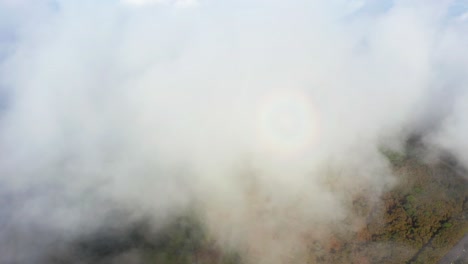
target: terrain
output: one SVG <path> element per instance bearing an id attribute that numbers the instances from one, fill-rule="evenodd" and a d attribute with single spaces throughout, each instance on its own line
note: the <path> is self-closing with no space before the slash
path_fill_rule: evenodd
<path id="1" fill-rule="evenodd" d="M 391 163 L 399 184 L 380 197 L 380 201 L 370 201 L 364 196 L 358 196 L 353 199 L 351 207 L 357 218 L 361 220 L 360 226 L 357 232 L 352 230 L 338 230 L 327 235 L 319 240 L 305 236 L 304 242 L 309 250 L 307 258 L 308 263 L 387 263 L 426 264 L 437 263 L 468 233 L 468 183 L 464 176 L 466 172 L 449 156 L 427 163 L 421 156 L 421 147 L 412 146 L 403 153 L 383 151 Z M 157 232 L 151 232 L 149 226 L 143 221 L 123 230 L 105 230 L 101 233 L 84 237 L 70 249 L 50 257 L 49 261 L 53 263 L 174 263 L 223 264 L 245 263 L 239 252 L 225 252 L 208 234 L 195 213 L 186 213 Z M 457 261 L 454 263 L 466 263 L 461 257 L 446 256 L 445 261 Z"/>

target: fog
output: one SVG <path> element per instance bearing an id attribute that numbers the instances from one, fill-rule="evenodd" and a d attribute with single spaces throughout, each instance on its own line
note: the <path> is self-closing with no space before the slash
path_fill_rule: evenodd
<path id="1" fill-rule="evenodd" d="M 401 151 L 409 135 L 422 134 L 425 143 L 437 151 L 448 151 L 468 166 L 468 52 L 468 26 L 464 1 L 334 1 L 160 0 L 92 1 L 0 0 L 0 194 L 2 201 L 0 223 L 0 263 L 35 263 L 58 248 L 49 246 L 58 241 L 65 245 L 76 238 L 112 224 L 113 214 L 120 214 L 117 226 L 147 217 L 155 230 L 186 210 L 195 209 L 219 246 L 241 252 L 248 263 L 285 263 L 293 258 L 299 264 L 306 253 L 303 241 L 304 233 L 320 240 L 332 230 L 358 230 L 361 220 L 352 214 L 349 207 L 353 197 L 363 195 L 377 202 L 379 195 L 396 184 L 390 165 L 379 149 L 383 147 Z"/>

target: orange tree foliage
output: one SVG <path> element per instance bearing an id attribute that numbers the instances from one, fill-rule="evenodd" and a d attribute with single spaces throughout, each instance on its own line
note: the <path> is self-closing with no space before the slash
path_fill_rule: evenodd
<path id="1" fill-rule="evenodd" d="M 363 228 L 350 237 L 343 238 L 340 248 L 314 258 L 317 263 L 422 263 L 426 264 L 435 263 L 467 233 L 468 227 L 468 189 L 467 181 L 446 164 L 428 165 L 423 164 L 416 159 L 405 156 L 401 157 L 391 154 L 395 171 L 399 178 L 399 185 L 389 192 L 383 195 L 379 205 L 369 208 L 366 201 L 361 197 L 357 198 L 353 204 L 353 208 L 359 216 L 365 213 L 366 223 Z"/>

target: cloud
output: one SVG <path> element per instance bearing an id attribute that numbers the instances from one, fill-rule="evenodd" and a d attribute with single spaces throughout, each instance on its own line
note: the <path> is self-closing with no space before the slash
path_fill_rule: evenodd
<path id="1" fill-rule="evenodd" d="M 306 252 L 301 246 L 301 236 L 313 226 L 321 230 L 312 235 L 318 239 L 338 227 L 355 228 L 350 222 L 349 204 L 357 194 L 375 198 L 395 184 L 390 167 L 378 149 L 383 145 L 399 149 L 411 133 L 430 127 L 427 143 L 449 149 L 464 158 L 465 110 L 466 81 L 464 77 L 468 59 L 464 54 L 466 27 L 447 19 L 437 3 L 397 2 L 386 10 L 370 15 L 357 12 L 351 18 L 341 10 L 351 3 L 340 1 L 205 1 L 199 5 L 193 1 L 63 1 L 53 7 L 44 1 L 39 4 L 41 9 L 3 5 L 9 11 L 35 15 L 1 19 L 15 40 L 8 45 L 0 67 L 0 85 L 8 96 L 0 121 L 0 169 L 2 194 L 16 197 L 17 201 L 6 214 L 24 222 L 9 221 L 16 231 L 28 228 L 53 235 L 43 238 L 72 240 L 81 233 L 92 232 L 106 224 L 109 215 L 118 210 L 129 212 L 125 223 L 148 215 L 156 229 L 173 217 L 190 208 L 196 208 L 219 245 L 240 249 L 252 263 L 283 263 L 292 255 L 303 257 Z M 49 249 L 41 248 L 22 258 L 37 259 Z M 197 5 L 194 9 L 175 10 L 160 5 L 186 6 Z M 14 247 L 7 238 L 0 237 L 2 248 Z M 456 105 L 439 103 L 439 95 L 444 95 Z M 19 243 L 29 248 L 28 238 L 20 236 Z M 143 7 L 126 9 L 121 3 Z M 366 6 L 360 2 L 352 10 Z M 440 113 L 437 119 L 432 118 L 434 112 Z"/>
<path id="2" fill-rule="evenodd" d="M 466 21 L 468 18 L 468 12 L 466 12 L 462 14 L 457 18 L 462 21 Z"/>
<path id="3" fill-rule="evenodd" d="M 127 4 L 134 5 L 140 5 L 157 4 L 166 2 L 168 1 L 160 0 L 123 0 L 122 2 Z"/>
<path id="4" fill-rule="evenodd" d="M 159 5 L 157 4 L 170 4 L 177 7 L 192 7 L 198 5 L 198 1 L 196 0 L 123 0 L 121 1 L 125 4 L 136 6 Z"/>

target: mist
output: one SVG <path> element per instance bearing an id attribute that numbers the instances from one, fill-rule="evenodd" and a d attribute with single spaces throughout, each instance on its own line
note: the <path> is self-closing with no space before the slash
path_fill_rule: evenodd
<path id="1" fill-rule="evenodd" d="M 419 134 L 436 155 L 441 151 L 449 151 L 468 167 L 468 52 L 468 25 L 464 1 L 288 1 L 174 0 L 144 1 L 0 0 L 0 194 L 2 198 L 0 234 L 0 263 L 36 263 L 56 248 L 54 243 L 66 244 L 81 236 L 109 226 L 125 226 L 147 217 L 155 231 L 185 211 L 194 210 L 220 247 L 240 251 L 247 263 L 300 263 L 306 252 L 303 243 L 304 232 L 319 240 L 331 230 L 357 231 L 361 220 L 348 209 L 353 198 L 362 195 L 378 202 L 378 197 L 396 183 L 390 164 L 380 151 L 382 147 L 401 150 L 410 135 Z"/>

